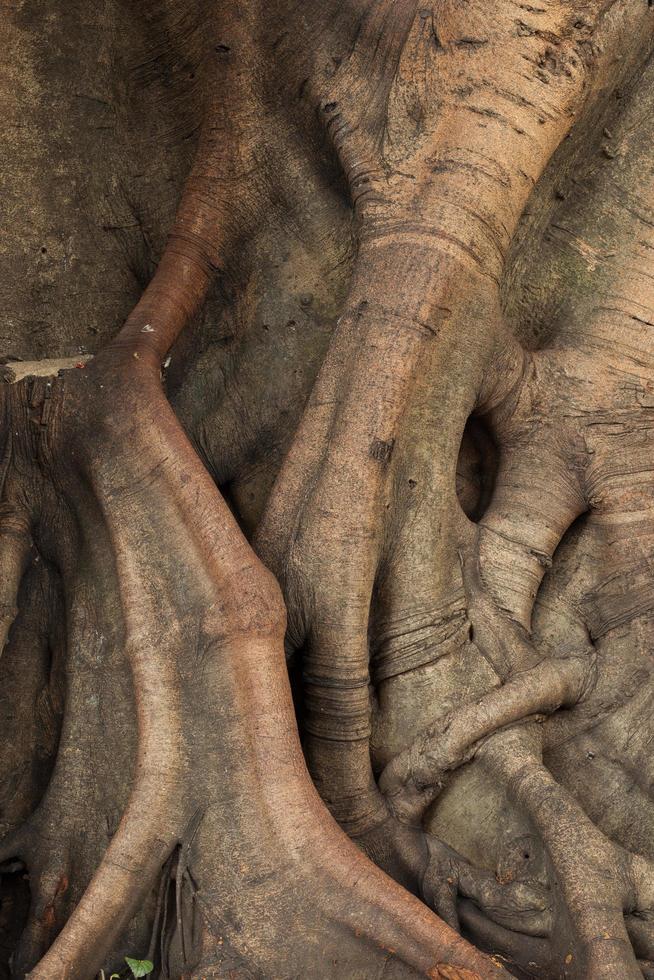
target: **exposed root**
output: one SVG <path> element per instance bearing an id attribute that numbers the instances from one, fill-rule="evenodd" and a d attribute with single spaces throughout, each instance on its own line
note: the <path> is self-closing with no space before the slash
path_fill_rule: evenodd
<path id="1" fill-rule="evenodd" d="M 522 673 L 513 675 L 500 687 L 490 692 L 478 703 L 465 705 L 436 722 L 418 736 L 407 750 L 395 758 L 383 771 L 379 784 L 393 812 L 402 819 L 410 821 L 422 815 L 441 789 L 445 775 L 471 758 L 479 748 L 483 739 L 506 726 L 539 714 L 548 714 L 563 706 L 571 706 L 577 703 L 587 689 L 593 666 L 584 655 L 554 660 L 548 659 Z"/>
<path id="2" fill-rule="evenodd" d="M 296 921 L 295 935 L 312 935 L 311 944 L 292 955 L 309 975 L 332 942 L 340 945 L 341 968 L 347 971 L 369 954 L 359 937 L 366 934 L 374 947 L 382 935 L 397 961 L 398 976 L 452 962 L 488 977 L 502 974 L 373 867 L 326 816 L 303 767 L 283 658 L 283 610 L 270 575 L 257 563 L 209 478 L 198 465 L 166 404 L 137 366 L 130 385 L 121 384 L 123 444 L 130 447 L 119 466 L 107 466 L 97 428 L 103 400 L 117 400 L 112 359 L 95 361 L 83 371 L 66 373 L 53 383 L 49 454 L 58 486 L 83 527 L 100 513 L 114 561 L 124 633 L 123 650 L 132 672 L 138 719 L 138 747 L 131 796 L 117 830 L 92 879 L 71 910 L 66 896 L 77 891 L 76 855 L 55 849 L 52 862 L 43 860 L 42 842 L 53 835 L 52 818 L 75 819 L 75 807 L 60 796 L 75 749 L 65 736 L 54 779 L 39 809 L 7 847 L 24 855 L 33 869 L 34 900 L 20 958 L 26 965 L 50 945 L 29 975 L 42 978 L 63 975 L 81 980 L 95 973 L 155 884 L 168 857 L 179 844 L 175 873 L 176 906 L 171 973 L 196 968 L 198 976 L 210 975 L 211 964 L 222 958 L 215 929 L 209 930 L 197 900 L 192 931 L 186 931 L 182 892 L 222 895 L 218 908 L 240 908 L 239 868 L 255 867 L 262 900 L 274 906 L 282 894 L 275 931 Z M 257 938 L 256 904 L 238 913 L 252 918 L 229 942 L 247 962 L 262 964 L 271 957 L 265 936 Z M 326 925 L 319 906 L 305 903 L 303 879 L 328 897 L 334 914 Z M 55 557 L 67 570 L 65 536 L 54 539 Z M 75 468 L 61 454 L 60 446 L 75 446 Z M 165 532 L 172 528 L 180 549 L 173 551 Z M 282 969 L 289 952 L 285 943 L 275 970 Z M 275 760 L 278 780 L 269 781 L 271 760 Z M 93 432 L 92 453 L 85 448 L 89 430 Z M 217 861 L 207 858 L 213 840 Z M 14 385 L 19 401 L 26 392 Z M 262 669 L 270 682 L 260 685 Z M 255 738 L 247 727 L 254 718 Z"/>
<path id="3" fill-rule="evenodd" d="M 599 644 L 565 642 L 543 654 L 529 633 L 534 597 L 568 527 L 587 507 L 631 513 L 650 488 L 639 460 L 642 409 L 651 408 L 649 387 L 611 364 L 620 424 L 605 439 L 606 407 L 586 398 L 585 377 L 605 343 L 526 354 L 505 323 L 500 286 L 510 245 L 532 190 L 577 117 L 606 97 L 607 77 L 639 68 L 652 43 L 652 20 L 644 4 L 554 2 L 516 14 L 511 5 L 444 2 L 430 11 L 386 1 L 374 4 L 284 5 L 228 5 L 211 20 L 206 90 L 226 92 L 208 99 L 199 153 L 158 271 L 121 333 L 99 356 L 50 382 L 23 376 L 53 372 L 57 364 L 5 368 L 16 389 L 4 395 L 6 446 L 0 489 L 0 648 L 6 640 L 32 542 L 63 575 L 68 628 L 69 683 L 60 750 L 48 791 L 24 827 L 0 847 L 0 862 L 20 855 L 30 867 L 34 903 L 16 962 L 40 979 L 84 980 L 117 951 L 132 927 L 168 976 L 284 975 L 500 978 L 505 971 L 455 934 L 458 926 L 540 975 L 635 978 L 651 969 L 654 886 L 650 864 L 607 839 L 542 763 L 539 721 L 561 709 L 601 711 L 621 664 L 601 662 Z M 160 387 L 161 364 L 170 347 L 201 310 L 214 274 L 234 264 L 244 240 L 278 209 L 282 184 L 266 161 L 265 114 L 309 146 L 292 158 L 299 184 L 311 153 L 330 194 L 341 195 L 323 144 L 334 148 L 358 223 L 355 266 L 337 326 L 256 536 L 257 550 L 279 578 L 289 610 L 288 648 L 302 654 L 305 751 L 320 794 L 342 826 L 379 865 L 439 912 L 447 926 L 373 866 L 328 817 L 305 771 L 283 658 L 284 609 L 276 582 L 255 557 L 175 418 Z M 421 820 L 451 773 L 472 761 L 514 800 L 546 845 L 549 883 L 524 870 L 479 868 L 422 829 Z M 377 781 L 371 758 L 370 637 L 400 609 L 423 655 L 417 669 L 389 673 L 376 715 L 392 701 L 404 742 Z M 493 499 L 478 533 L 455 504 L 456 459 L 466 425 L 473 411 L 486 413 L 501 459 Z M 609 578 L 588 617 L 600 638 L 647 615 L 646 598 L 630 605 L 622 577 L 613 593 Z M 126 792 L 106 788 L 79 756 L 90 733 L 120 759 Z M 82 840 L 89 810 L 106 821 L 110 843 Z M 117 701 L 115 732 L 93 699 L 98 690 Z M 534 515 L 533 487 L 546 501 Z M 632 496 L 625 472 L 642 481 Z M 422 685 L 420 704 L 406 694 Z M 450 613 L 456 628 L 438 630 Z"/>
<path id="4" fill-rule="evenodd" d="M 651 867 L 642 859 L 629 855 L 604 837 L 586 816 L 581 808 L 560 786 L 538 760 L 538 740 L 526 729 L 495 734 L 482 750 L 485 762 L 507 785 L 510 794 L 526 811 L 544 841 L 554 872 L 553 886 L 562 899 L 554 921 L 553 941 L 563 969 L 576 956 L 582 961 L 573 968 L 588 977 L 640 977 L 639 968 L 625 925 L 624 914 L 637 908 L 648 913 L 652 904 L 652 894 L 643 882 L 651 883 Z"/>
<path id="5" fill-rule="evenodd" d="M 560 972 L 560 964 L 554 955 L 549 940 L 532 937 L 521 932 L 508 929 L 484 915 L 476 904 L 468 900 L 463 900 L 457 905 L 460 921 L 466 932 L 481 948 L 491 949 L 501 954 L 508 967 L 514 965 L 525 971 L 527 975 L 545 979 L 555 976 Z"/>
<path id="6" fill-rule="evenodd" d="M 458 901 L 463 897 L 470 899 L 492 920 L 508 929 L 532 936 L 548 936 L 551 930 L 552 918 L 552 897 L 548 889 L 536 880 L 528 877 L 508 877 L 504 880 L 498 880 L 497 874 L 473 867 L 453 850 L 432 837 L 427 837 L 427 845 L 429 852 L 429 863 L 423 877 L 421 888 L 423 899 L 455 928 L 459 929 Z"/>

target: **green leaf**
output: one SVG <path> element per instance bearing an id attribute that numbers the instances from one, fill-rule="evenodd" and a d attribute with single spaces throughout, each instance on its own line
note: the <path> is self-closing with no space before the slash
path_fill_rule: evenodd
<path id="1" fill-rule="evenodd" d="M 140 978 L 148 976 L 153 971 L 154 967 L 153 963 L 148 960 L 140 960 L 128 957 L 124 958 L 132 973 L 134 978 Z"/>

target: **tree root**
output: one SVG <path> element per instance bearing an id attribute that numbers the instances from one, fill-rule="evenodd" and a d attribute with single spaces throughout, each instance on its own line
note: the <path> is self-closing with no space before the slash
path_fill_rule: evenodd
<path id="1" fill-rule="evenodd" d="M 504 947 L 517 961 L 569 976 L 633 977 L 653 955 L 649 925 L 653 902 L 650 866 L 607 840 L 542 765 L 535 716 L 578 705 L 591 690 L 597 651 L 576 646 L 544 660 L 528 633 L 534 595 L 564 533 L 602 484 L 574 440 L 578 419 L 539 444 L 534 418 L 558 419 L 537 382 L 538 370 L 565 377 L 551 388 L 567 413 L 570 388 L 563 355 L 526 356 L 505 328 L 499 285 L 519 215 L 549 159 L 626 48 L 635 67 L 651 47 L 651 19 L 644 7 L 620 1 L 583 8 L 557 1 L 519 21 L 502 4 L 443 4 L 429 16 L 405 3 L 365 5 L 347 58 L 333 56 L 322 9 L 296 21 L 309 43 L 287 72 L 301 99 L 283 125 L 318 128 L 337 153 L 359 223 L 359 247 L 344 311 L 257 535 L 257 548 L 282 582 L 290 616 L 289 647 L 304 648 L 306 749 L 319 790 L 344 828 L 399 881 L 421 894 L 450 922 Z M 262 69 L 289 65 L 285 45 L 299 43 L 297 31 L 274 32 L 248 3 L 223 19 L 238 52 L 223 74 L 236 93 L 229 120 L 214 98 L 173 233 L 154 280 L 116 341 L 97 358 L 51 382 L 21 381 L 5 400 L 5 430 L 18 433 L 19 445 L 8 439 L 2 481 L 6 510 L 0 514 L 0 641 L 6 638 L 32 542 L 62 572 L 69 625 L 69 690 L 57 764 L 46 797 L 1 853 L 24 857 L 32 871 L 33 906 L 19 961 L 27 968 L 50 946 L 31 976 L 84 978 L 115 952 L 133 914 L 143 908 L 152 954 L 160 930 L 160 968 L 172 976 L 256 975 L 365 976 L 499 977 L 505 974 L 374 868 L 331 821 L 307 779 L 283 659 L 284 610 L 276 584 L 247 546 L 231 514 L 181 432 L 160 388 L 161 363 L 171 345 L 202 307 L 211 279 L 260 220 L 279 185 L 259 168 Z M 406 723 L 409 746 L 387 765 L 377 786 L 370 757 L 369 643 L 379 602 L 393 610 L 407 584 L 431 610 L 466 606 L 473 633 L 464 643 L 477 693 L 466 705 L 463 689 L 420 736 Z M 524 810 L 546 844 L 551 884 L 480 870 L 414 825 L 437 795 L 445 775 L 474 757 Z M 102 693 L 118 691 L 120 726 L 105 737 L 130 786 L 120 822 L 105 854 L 97 840 L 74 847 L 86 823 L 84 788 L 99 781 L 75 759 L 87 730 L 95 675 Z M 442 572 L 473 533 L 455 507 L 455 460 L 468 418 L 474 410 L 487 412 L 501 448 L 496 492 L 471 561 L 464 548 L 465 605 L 456 571 Z M 524 487 L 533 471 L 539 487 L 556 484 L 550 508 L 534 517 Z M 420 547 L 406 548 L 409 525 L 422 519 L 430 529 Z M 269 11 L 274 28 L 286 26 L 283 3 Z M 441 681 L 437 653 L 420 665 Z M 93 802 L 102 817 L 109 808 L 101 788 Z M 113 621 L 110 654 L 99 634 Z"/>
<path id="2" fill-rule="evenodd" d="M 495 734 L 486 744 L 482 752 L 485 763 L 507 786 L 510 794 L 528 814 L 543 840 L 553 869 L 553 886 L 557 894 L 553 939 L 562 972 L 591 977 L 641 977 L 625 923 L 624 915 L 636 910 L 646 915 L 651 913 L 654 897 L 651 890 L 654 870 L 644 859 L 627 853 L 604 837 L 586 816 L 581 808 L 553 778 L 537 758 L 538 739 L 526 729 Z M 572 965 L 576 957 L 581 961 Z"/>
<path id="3" fill-rule="evenodd" d="M 74 854 L 53 853 L 54 864 L 43 864 L 42 846 L 53 818 L 65 807 L 65 820 L 79 818 L 71 800 L 57 796 L 73 758 L 61 752 L 51 787 L 36 813 L 4 847 L 4 853 L 17 852 L 35 869 L 33 902 L 23 962 L 52 940 L 52 930 L 68 910 L 60 932 L 29 976 L 85 978 L 95 972 L 158 880 L 163 864 L 179 844 L 175 889 L 177 898 L 173 975 L 196 959 L 195 976 L 211 975 L 213 959 L 223 962 L 222 944 L 254 968 L 284 969 L 290 958 L 310 977 L 333 942 L 339 945 L 334 976 L 371 957 L 363 939 L 391 950 L 399 975 L 433 971 L 449 962 L 488 977 L 503 974 L 375 869 L 327 817 L 305 774 L 295 727 L 283 656 L 283 608 L 270 575 L 255 561 L 228 511 L 187 445 L 168 406 L 139 367 L 116 373 L 113 360 L 98 358 L 83 371 L 66 373 L 52 382 L 48 453 L 57 487 L 87 535 L 100 517 L 114 566 L 124 630 L 123 651 L 132 673 L 137 710 L 138 744 L 131 795 L 117 830 L 92 879 L 72 911 L 61 905 L 65 891 L 77 889 Z M 51 535 L 35 521 L 36 538 L 67 571 L 65 535 Z M 12 387 L 11 402 L 42 412 L 38 387 L 23 383 Z M 111 414 L 111 442 L 104 442 L 101 404 L 115 403 L 119 391 L 125 414 Z M 241 909 L 239 877 L 260 876 L 250 910 Z M 183 890 L 196 892 L 196 926 L 184 933 Z M 259 938 L 256 911 L 263 898 L 277 909 Z M 307 886 L 333 909 L 329 921 L 304 896 Z M 118 466 L 104 455 L 109 445 L 129 447 Z M 273 953 L 269 931 L 284 928 L 285 943 Z M 302 945 L 289 952 L 288 916 Z M 244 934 L 228 926 L 230 906 L 243 924 Z M 214 893 L 221 897 L 208 913 L 203 903 Z M 63 446 L 75 446 L 71 465 Z M 222 924 L 218 932 L 210 919 L 217 914 Z M 78 479 L 83 472 L 92 496 Z M 213 842 L 217 860 L 207 860 Z M 171 548 L 170 529 L 180 548 Z M 268 778 L 273 759 L 277 778 Z"/>
<path id="4" fill-rule="evenodd" d="M 544 660 L 536 666 L 520 674 L 514 675 L 501 687 L 491 692 L 476 704 L 468 704 L 437 721 L 418 736 L 407 750 L 396 757 L 382 772 L 379 783 L 392 811 L 401 819 L 410 821 L 420 817 L 439 792 L 445 774 L 469 760 L 479 748 L 482 740 L 508 725 L 539 714 L 548 714 L 563 706 L 571 706 L 579 702 L 587 688 L 594 666 L 583 655 L 555 660 Z"/>
<path id="5" fill-rule="evenodd" d="M 552 897 L 548 889 L 535 879 L 524 875 L 509 875 L 500 880 L 497 874 L 473 867 L 446 845 L 429 835 L 426 839 L 429 853 L 429 862 L 422 879 L 421 890 L 424 900 L 446 921 L 459 931 L 460 924 L 457 906 L 460 896 L 472 900 L 488 917 L 501 926 L 531 936 L 548 936 L 551 930 L 552 916 Z"/>

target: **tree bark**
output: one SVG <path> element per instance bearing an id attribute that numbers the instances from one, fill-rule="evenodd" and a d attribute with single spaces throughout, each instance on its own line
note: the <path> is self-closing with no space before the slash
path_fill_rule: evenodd
<path id="1" fill-rule="evenodd" d="M 0 807 L 4 976 L 86 980 L 124 967 L 124 956 L 150 959 L 158 977 L 608 978 L 654 977 L 654 825 L 651 752 L 654 501 L 652 482 L 654 178 L 654 14 L 646 0 L 522 3 L 447 0 L 424 9 L 407 0 L 203 4 L 198 0 L 114 1 L 100 10 L 25 1 L 6 17 L 4 182 L 11 234 L 2 251 L 6 342 L 0 410 L 0 623 L 3 673 Z"/>

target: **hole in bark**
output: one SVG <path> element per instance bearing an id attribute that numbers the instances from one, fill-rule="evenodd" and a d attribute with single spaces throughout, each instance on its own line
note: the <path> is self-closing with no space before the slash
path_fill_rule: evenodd
<path id="1" fill-rule="evenodd" d="M 466 515 L 470 520 L 478 522 L 485 512 L 491 499 L 495 483 L 498 465 L 498 451 L 493 439 L 483 421 L 477 418 L 469 418 L 466 424 L 459 453 L 456 476 L 456 489 L 459 502 Z"/>

